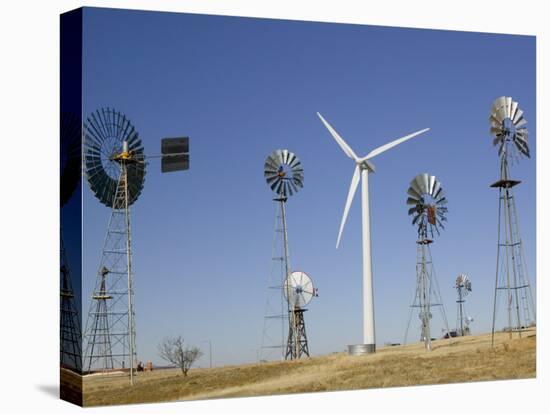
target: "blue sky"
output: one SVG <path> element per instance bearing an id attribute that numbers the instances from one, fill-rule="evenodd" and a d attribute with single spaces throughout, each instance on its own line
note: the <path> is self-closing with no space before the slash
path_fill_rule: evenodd
<path id="1" fill-rule="evenodd" d="M 149 165 L 144 191 L 132 209 L 138 359 L 160 362 L 155 346 L 164 336 L 181 334 L 187 341 L 208 350 L 204 340 L 212 340 L 215 365 L 254 361 L 260 344 L 270 264 L 275 204 L 262 174 L 264 158 L 274 149 L 287 148 L 301 157 L 305 170 L 304 189 L 287 202 L 289 237 L 293 268 L 308 272 L 319 290 L 319 298 L 313 300 L 305 317 L 312 355 L 337 351 L 362 340 L 361 253 L 360 202 L 355 199 L 339 250 L 335 249 L 336 236 L 354 165 L 339 149 L 314 113 L 320 111 L 359 155 L 400 136 L 430 126 L 431 131 L 375 158 L 376 171 L 370 180 L 372 241 L 377 343 L 402 341 L 415 286 L 416 232 L 407 215 L 406 193 L 410 180 L 421 171 L 438 176 L 449 198 L 448 226 L 431 248 L 450 325 L 455 326 L 456 294 L 452 287 L 457 273 L 468 273 L 474 288 L 466 303 L 474 332 L 490 331 L 495 266 L 498 195 L 489 185 L 498 178 L 498 158 L 489 135 L 488 115 L 492 101 L 500 95 L 513 96 L 523 109 L 529 122 L 531 153 L 536 156 L 535 117 L 535 37 L 272 20 L 97 9 L 84 10 L 84 115 L 104 105 L 124 111 L 139 131 L 148 154 L 159 154 L 161 137 L 190 135 L 191 167 L 187 172 L 162 175 L 156 160 Z M 87 312 L 109 214 L 84 183 L 83 310 Z M 524 182 L 515 189 L 529 274 L 535 284 L 535 157 L 513 166 L 513 176 Z"/>

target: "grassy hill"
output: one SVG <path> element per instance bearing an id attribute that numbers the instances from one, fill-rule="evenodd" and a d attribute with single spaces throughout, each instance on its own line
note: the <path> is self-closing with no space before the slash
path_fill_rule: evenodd
<path id="1" fill-rule="evenodd" d="M 282 394 L 293 392 L 308 392 L 358 389 L 505 379 L 532 378 L 536 376 L 536 336 L 534 330 L 523 333 L 522 338 L 509 339 L 508 334 L 497 333 L 495 347 L 491 348 L 491 335 L 483 335 L 434 341 L 432 352 L 426 352 L 422 344 L 380 348 L 376 354 L 354 357 L 341 353 L 292 361 L 273 362 L 191 370 L 186 378 L 176 369 L 139 373 L 134 386 L 129 385 L 128 377 L 114 374 L 88 376 L 83 379 L 84 405 L 88 406 L 183 400 Z"/>

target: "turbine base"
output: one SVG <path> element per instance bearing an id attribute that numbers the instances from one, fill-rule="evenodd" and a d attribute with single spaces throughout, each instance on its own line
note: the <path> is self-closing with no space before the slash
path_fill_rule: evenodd
<path id="1" fill-rule="evenodd" d="M 374 344 L 357 344 L 353 345 L 348 345 L 348 354 L 353 356 L 357 356 L 369 354 L 377 352 L 376 351 L 376 345 Z"/>

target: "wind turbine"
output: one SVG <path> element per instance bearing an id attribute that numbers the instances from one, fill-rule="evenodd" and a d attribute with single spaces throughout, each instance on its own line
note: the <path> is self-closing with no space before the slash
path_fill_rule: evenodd
<path id="1" fill-rule="evenodd" d="M 373 150 L 363 157 L 358 157 L 345 141 L 323 117 L 317 112 L 318 116 L 345 154 L 354 161 L 356 165 L 352 178 L 338 235 L 336 246 L 338 248 L 351 204 L 360 180 L 361 180 L 362 228 L 363 262 L 363 343 L 358 349 L 352 349 L 355 345 L 350 346 L 350 353 L 371 353 L 376 351 L 375 340 L 374 305 L 372 278 L 370 225 L 369 204 L 369 173 L 375 172 L 375 167 L 370 160 L 376 156 L 404 142 L 429 130 L 429 128 L 423 129 L 390 142 Z"/>

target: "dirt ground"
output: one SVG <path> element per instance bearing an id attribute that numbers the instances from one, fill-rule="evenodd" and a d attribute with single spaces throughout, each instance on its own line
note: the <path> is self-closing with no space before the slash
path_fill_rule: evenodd
<path id="1" fill-rule="evenodd" d="M 344 353 L 338 353 L 292 361 L 283 361 L 214 368 L 191 369 L 187 378 L 181 375 L 181 371 L 174 369 L 138 373 L 134 386 L 130 386 L 126 375 L 96 375 L 83 378 L 84 405 L 89 406 L 233 397 L 357 389 L 509 379 L 532 378 L 536 377 L 536 334 L 534 329 L 510 339 L 507 333 L 496 333 L 495 348 L 491 347 L 491 334 L 433 341 L 433 349 L 430 353 L 420 344 L 380 348 L 375 354 L 360 356 L 350 356 Z"/>

